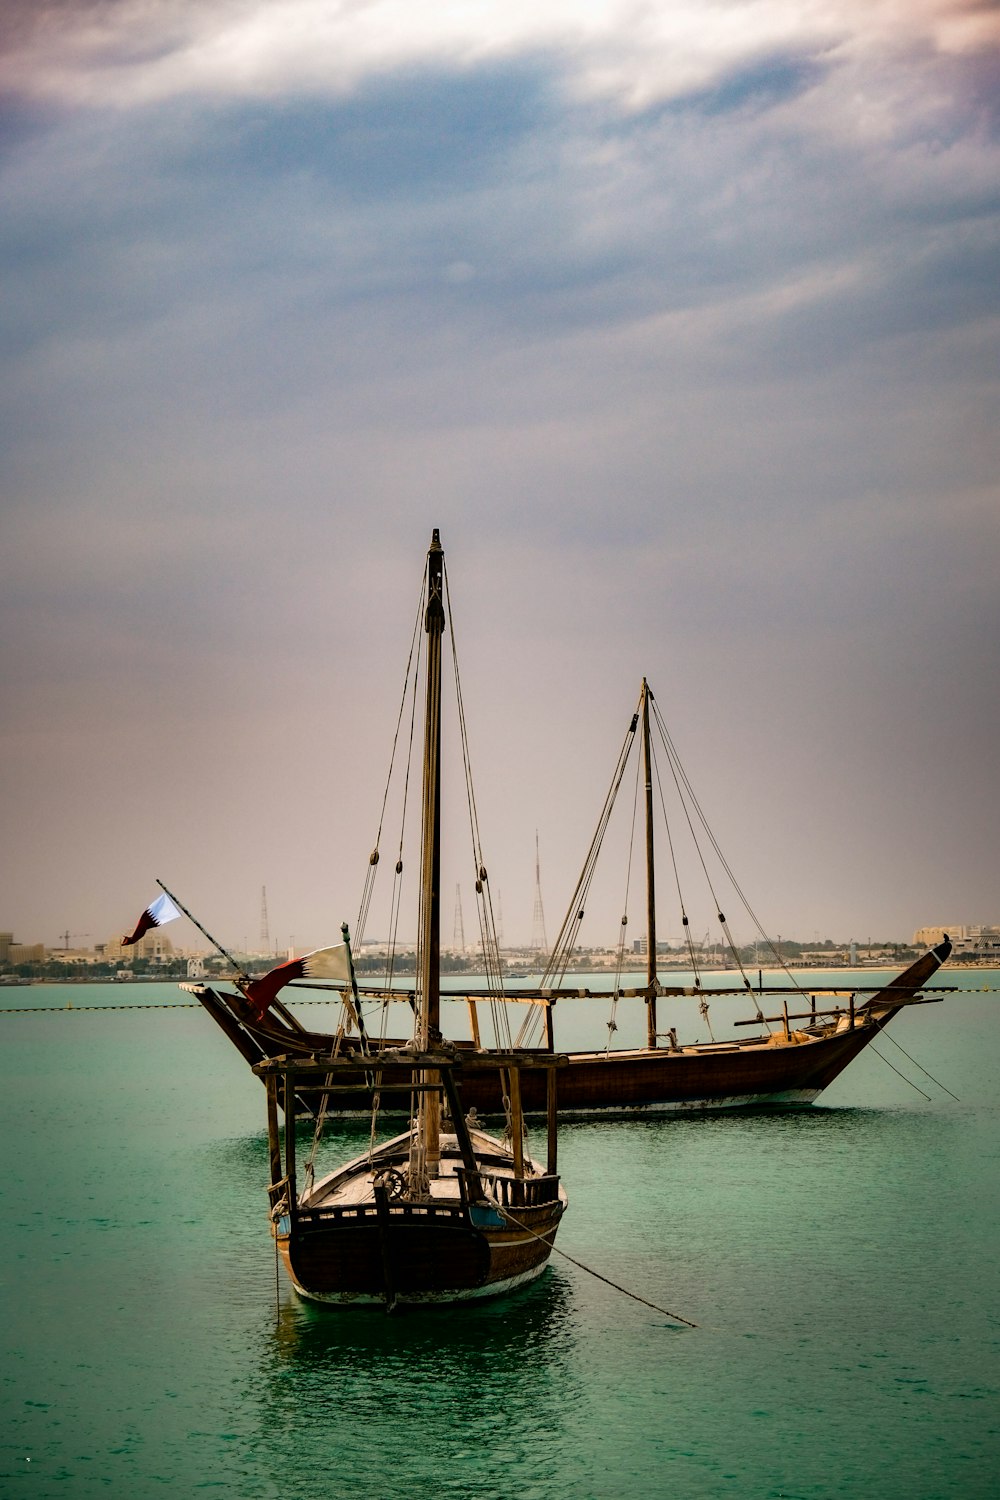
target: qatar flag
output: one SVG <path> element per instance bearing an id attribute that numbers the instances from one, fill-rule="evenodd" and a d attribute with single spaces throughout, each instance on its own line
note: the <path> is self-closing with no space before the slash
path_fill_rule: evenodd
<path id="1" fill-rule="evenodd" d="M 249 983 L 244 990 L 247 999 L 255 1006 L 259 1020 L 263 1018 L 279 991 L 291 980 L 302 978 L 350 981 L 350 967 L 347 944 L 340 945 L 315 951 L 277 967 L 264 976 Z"/>
<path id="2" fill-rule="evenodd" d="M 164 892 L 144 909 L 131 935 L 123 936 L 121 942 L 123 947 L 132 945 L 139 941 L 150 929 L 162 926 L 166 923 L 179 917 L 182 913 L 168 895 Z"/>

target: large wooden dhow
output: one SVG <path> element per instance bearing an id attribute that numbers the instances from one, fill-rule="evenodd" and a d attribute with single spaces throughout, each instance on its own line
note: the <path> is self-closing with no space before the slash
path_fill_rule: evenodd
<path id="1" fill-rule="evenodd" d="M 567 1052 L 559 1076 L 559 1110 L 564 1115 L 674 1113 L 745 1107 L 808 1105 L 814 1101 L 904 1008 L 934 998 L 929 983 L 952 951 L 947 938 L 885 985 L 835 990 L 807 986 L 752 990 L 753 1003 L 771 1002 L 779 1008 L 774 1013 L 738 1024 L 755 1026 L 755 1035 L 716 1042 L 674 1043 L 669 1038 L 652 1046 Z M 241 995 L 203 984 L 189 987 L 252 1067 L 272 1056 L 308 1058 L 329 1053 L 338 1042 L 336 1035 L 303 1027 L 285 1005 L 261 1022 Z M 484 1116 L 502 1110 L 503 1084 L 487 1053 L 484 1069 L 464 1075 L 463 1101 Z M 605 992 L 566 985 L 547 993 L 525 992 L 526 1003 L 540 1005 L 549 1020 L 556 1003 L 604 997 Z M 655 993 L 660 1002 L 696 997 L 708 1000 L 743 993 L 743 989 L 660 985 Z M 337 1073 L 345 1085 L 361 1085 L 368 1075 L 357 1038 L 339 1038 L 341 1056 L 354 1066 Z M 526 1113 L 537 1115 L 545 1111 L 545 1086 L 535 1073 L 524 1073 L 521 1100 Z M 333 1101 L 342 1108 L 362 1110 L 368 1105 L 356 1095 L 333 1093 Z M 645 1000 L 645 987 L 620 990 L 621 999 Z M 454 992 L 449 999 L 481 1001 L 483 992 Z M 314 1101 L 301 1094 L 296 1107 L 300 1113 L 312 1114 Z M 360 989 L 361 996 L 380 997 L 385 991 Z M 458 1043 L 459 1054 L 474 1051 L 468 1043 Z M 522 992 L 512 988 L 510 997 L 520 1000 Z"/>
<path id="2" fill-rule="evenodd" d="M 607 1044 L 590 1050 L 569 1051 L 559 1077 L 559 1109 L 564 1114 L 672 1112 L 812 1103 L 905 1007 L 932 999 L 931 982 L 952 949 L 947 937 L 883 986 L 846 977 L 842 986 L 816 985 L 784 966 L 738 887 L 705 820 L 647 683 L 644 679 L 589 850 L 541 981 L 533 986 L 508 983 L 492 929 L 487 871 L 477 856 L 475 877 L 488 985 L 450 993 L 449 1001 L 467 1003 L 472 1040 L 457 1043 L 459 1056 L 483 1055 L 484 1066 L 464 1072 L 464 1104 L 484 1115 L 500 1112 L 505 1094 L 500 1071 L 481 1044 L 480 1010 L 501 1000 L 524 1005 L 527 1018 L 518 1033 L 494 1041 L 544 1056 L 556 1053 L 554 1007 L 602 997 L 611 1008 Z M 358 1096 L 337 1091 L 364 1084 L 371 1045 L 363 1015 L 384 1015 L 392 1001 L 416 1006 L 420 990 L 400 984 L 388 963 L 385 977 L 377 984 L 342 986 L 342 1024 L 335 1033 L 310 1030 L 287 1004 L 292 988 L 277 993 L 288 965 L 263 981 L 236 974 L 232 990 L 209 984 L 188 986 L 251 1066 L 279 1057 L 289 1059 L 339 1055 L 333 1098 L 340 1107 L 359 1107 Z M 717 853 L 739 901 L 759 931 L 764 956 L 774 961 L 778 976 L 765 987 L 761 971 L 748 972 L 711 882 L 712 911 L 719 929 L 719 953 L 727 949 L 739 982 L 713 986 L 702 948 L 694 942 L 685 897 L 678 884 L 679 915 L 691 976 L 682 985 L 662 981 L 659 966 L 653 791 L 672 781 L 681 799 L 680 823 Z M 602 843 L 630 758 L 637 746 L 635 806 L 644 806 L 645 983 L 626 982 L 625 916 L 622 921 L 616 968 L 606 989 L 574 983 L 572 965 Z M 726 1039 L 715 1040 L 708 1017 L 710 1001 L 741 995 L 753 1012 Z M 645 1046 L 614 1046 L 619 1001 L 645 1007 Z M 695 998 L 711 1039 L 681 1042 L 669 1007 Z M 522 1106 L 532 1116 L 546 1111 L 546 1086 L 541 1072 L 524 1072 Z M 362 902 L 361 931 L 381 853 L 375 843 Z M 296 1096 L 295 1110 L 312 1114 L 315 1102 L 304 1093 Z M 668 825 L 670 865 L 677 876 L 676 839 Z M 705 853 L 698 845 L 698 861 L 707 874 Z"/>

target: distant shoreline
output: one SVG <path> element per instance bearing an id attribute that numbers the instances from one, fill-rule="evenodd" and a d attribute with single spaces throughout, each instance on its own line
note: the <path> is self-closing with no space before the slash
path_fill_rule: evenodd
<path id="1" fill-rule="evenodd" d="M 11 981 L 0 978 L 0 990 L 49 985 L 85 985 L 89 984 L 131 986 L 138 984 L 161 984 L 175 987 L 183 983 L 232 984 L 232 977 L 227 975 L 208 975 L 201 981 L 188 980 L 185 976 L 168 978 L 140 975 L 124 980 L 105 977 L 77 976 L 59 978 L 42 978 Z M 841 972 L 845 975 L 898 973 L 901 966 L 884 964 L 832 965 L 827 966 L 815 965 L 799 966 L 791 964 L 785 966 L 789 972 L 803 974 Z M 1000 972 L 1000 964 L 980 962 L 956 965 L 943 965 L 941 972 Z M 442 983 L 482 977 L 471 973 L 442 973 Z M 516 991 L 519 981 L 528 981 L 532 976 L 528 974 L 508 976 L 509 989 Z M 702 976 L 738 973 L 739 969 L 701 969 Z M 593 969 L 579 972 L 591 975 L 614 975 L 614 970 Z M 373 980 L 384 977 L 378 974 L 358 975 L 363 986 L 367 977 Z M 766 974 L 782 973 L 785 969 L 763 968 Z M 572 971 L 566 975 L 567 988 L 572 988 Z M 402 980 L 414 977 L 406 973 L 398 976 Z M 637 969 L 622 971 L 629 974 L 641 972 Z"/>

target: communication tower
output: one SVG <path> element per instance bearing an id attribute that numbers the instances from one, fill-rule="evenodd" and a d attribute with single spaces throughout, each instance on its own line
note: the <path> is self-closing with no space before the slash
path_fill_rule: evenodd
<path id="1" fill-rule="evenodd" d="M 266 886 L 262 886 L 261 903 L 260 945 L 262 954 L 267 955 L 271 954 L 271 946 L 266 894 Z"/>
<path id="2" fill-rule="evenodd" d="M 536 883 L 533 915 L 532 950 L 538 953 L 548 953 L 548 946 L 545 925 L 540 876 L 540 863 L 538 833 L 536 828 Z"/>
<path id="3" fill-rule="evenodd" d="M 456 885 L 456 892 L 453 945 L 457 953 L 465 953 L 465 938 L 461 899 L 460 885 Z"/>

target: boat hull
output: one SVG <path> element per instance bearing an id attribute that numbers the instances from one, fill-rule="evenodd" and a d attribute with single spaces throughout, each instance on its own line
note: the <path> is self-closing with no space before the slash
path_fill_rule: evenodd
<path id="1" fill-rule="evenodd" d="M 365 1205 L 335 1212 L 297 1211 L 294 1222 L 284 1218 L 277 1228 L 277 1243 L 294 1288 L 306 1300 L 339 1305 L 414 1305 L 464 1301 L 502 1295 L 540 1276 L 546 1267 L 564 1204 L 558 1202 L 518 1209 L 515 1220 L 489 1207 L 479 1211 L 486 1224 L 473 1223 L 468 1209 L 420 1204 Z"/>
<path id="2" fill-rule="evenodd" d="M 775 1042 L 703 1048 L 569 1053 L 559 1071 L 559 1115 L 682 1113 L 767 1106 L 786 1107 L 811 1104 L 895 1015 L 895 1008 L 883 1016 L 861 1020 L 854 1030 L 784 1044 L 779 1037 Z M 274 1035 L 270 1027 L 249 1027 L 241 1049 L 249 1062 L 270 1055 L 319 1056 L 330 1039 L 316 1033 Z M 478 1068 L 460 1073 L 463 1104 L 484 1118 L 504 1113 L 500 1073 Z M 546 1113 L 545 1076 L 525 1070 L 521 1080 L 522 1108 L 531 1115 Z M 331 1090 L 326 1108 L 340 1113 L 368 1115 L 372 1095 Z M 372 1077 L 359 1063 L 356 1073 L 339 1073 L 339 1079 L 356 1090 Z M 407 1112 L 407 1097 L 397 1095 L 395 1101 L 382 1097 L 382 1113 Z M 211 1014 L 218 1021 L 223 997 L 212 992 Z M 303 1097 L 298 1102 L 302 1113 L 311 1113 L 316 1103 Z"/>
<path id="3" fill-rule="evenodd" d="M 951 952 L 947 939 L 908 968 L 880 995 L 835 1026 L 813 1027 L 739 1043 L 706 1044 L 676 1049 L 568 1053 L 557 1078 L 559 1115 L 678 1113 L 766 1106 L 792 1106 L 812 1103 L 924 986 Z M 202 986 L 189 986 L 252 1067 L 265 1057 L 315 1057 L 332 1052 L 334 1037 L 300 1028 L 290 1015 L 255 1020 L 242 997 Z M 504 1112 L 500 1074 L 485 1068 L 457 1068 L 464 1108 L 485 1116 Z M 521 1081 L 522 1109 L 531 1115 L 546 1111 L 544 1074 L 525 1070 Z M 326 1107 L 342 1112 L 367 1114 L 371 1103 L 370 1093 L 330 1093 Z M 356 1074 L 338 1074 L 343 1083 L 359 1088 L 373 1077 L 359 1064 Z M 315 1103 L 300 1097 L 296 1107 L 310 1114 Z M 395 1107 L 400 1113 L 408 1109 L 407 1096 L 396 1096 Z M 392 1113 L 393 1102 L 383 1097 L 382 1112 Z M 468 1049 L 458 1044 L 456 1060 Z"/>

